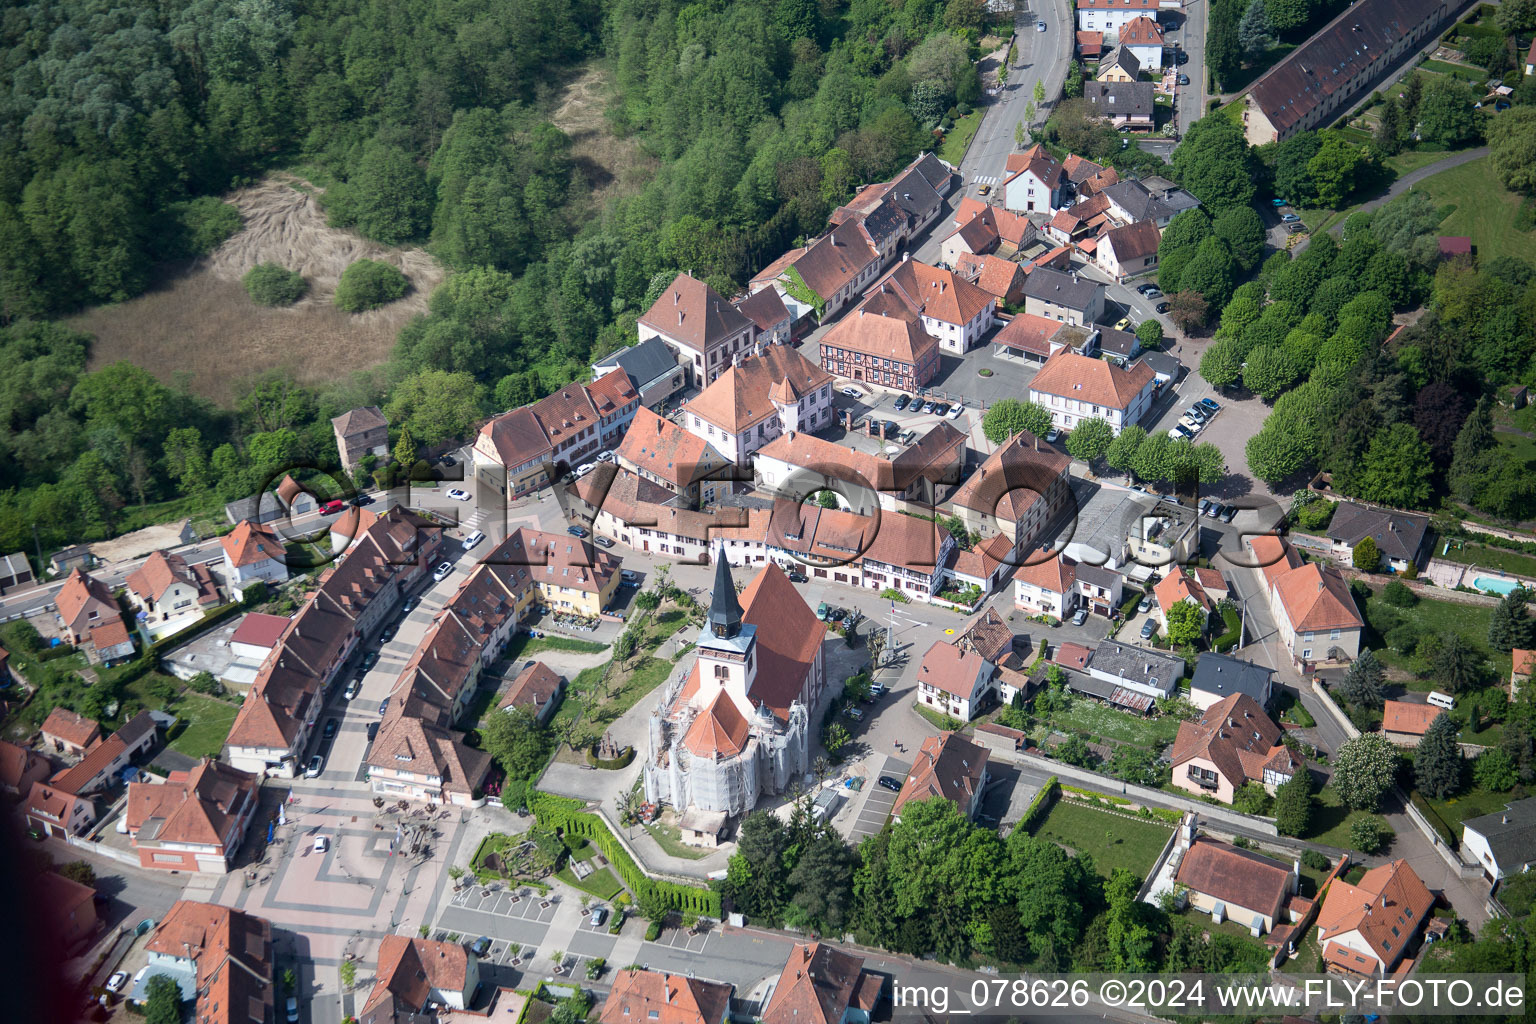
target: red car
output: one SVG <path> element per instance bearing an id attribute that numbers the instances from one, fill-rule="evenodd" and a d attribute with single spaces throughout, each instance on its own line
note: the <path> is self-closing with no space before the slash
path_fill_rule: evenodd
<path id="1" fill-rule="evenodd" d="M 346 505 L 342 500 L 332 500 L 320 506 L 319 513 L 323 516 L 333 515 L 339 513 L 345 509 Z"/>

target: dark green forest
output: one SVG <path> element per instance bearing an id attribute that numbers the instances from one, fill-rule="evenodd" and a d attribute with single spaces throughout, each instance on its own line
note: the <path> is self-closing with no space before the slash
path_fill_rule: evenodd
<path id="1" fill-rule="evenodd" d="M 859 184 L 889 175 L 934 141 L 933 127 L 968 112 L 981 91 L 974 64 L 985 17 L 981 0 L 797 0 L 678 3 L 661 0 L 525 0 L 496 4 L 439 0 L 201 0 L 124 6 L 69 0 L 9 7 L 0 30 L 8 86 L 0 103 L 0 324 L 0 550 L 46 548 L 88 540 L 246 495 L 277 465 L 335 459 L 327 418 L 359 403 L 379 402 L 418 445 L 446 441 L 489 412 L 535 398 L 579 374 L 592 357 L 632 340 L 636 316 L 678 269 L 687 269 L 728 293 L 784 248 L 824 227 L 828 212 Z M 208 252 L 239 227 L 239 214 L 216 197 L 276 169 L 294 170 L 318 186 L 328 221 L 386 244 L 423 244 L 453 272 L 423 315 L 404 327 L 388 365 L 316 391 L 272 373 L 240 382 L 234 408 L 213 407 L 170 373 L 159 378 L 126 363 L 87 372 L 91 339 L 49 321 L 84 307 L 139 295 L 170 262 Z M 609 130 L 660 161 L 654 178 L 599 210 L 588 201 L 593 182 L 548 114 L 564 82 L 595 58 L 612 78 Z"/>

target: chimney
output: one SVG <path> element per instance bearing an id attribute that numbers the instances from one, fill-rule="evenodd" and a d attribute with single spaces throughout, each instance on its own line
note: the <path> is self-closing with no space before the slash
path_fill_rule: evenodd
<path id="1" fill-rule="evenodd" d="M 678 325 L 681 326 L 684 321 L 684 313 L 679 310 L 678 315 Z"/>
<path id="2" fill-rule="evenodd" d="M 675 305 L 679 304 L 680 300 L 680 291 L 674 290 L 674 303 Z"/>
<path id="3" fill-rule="evenodd" d="M 902 261 L 905 262 L 909 261 L 910 257 L 910 251 L 904 251 L 902 257 Z"/>
<path id="4" fill-rule="evenodd" d="M 662 422 L 659 416 L 656 419 L 656 432 L 659 436 L 662 432 Z"/>

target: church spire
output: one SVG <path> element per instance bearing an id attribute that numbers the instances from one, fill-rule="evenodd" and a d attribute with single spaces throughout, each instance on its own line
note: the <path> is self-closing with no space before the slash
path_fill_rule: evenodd
<path id="1" fill-rule="evenodd" d="M 716 571 L 711 604 L 708 616 L 708 630 L 716 638 L 727 639 L 736 637 L 741 631 L 743 613 L 735 589 L 724 547 L 723 542 L 716 553 Z"/>

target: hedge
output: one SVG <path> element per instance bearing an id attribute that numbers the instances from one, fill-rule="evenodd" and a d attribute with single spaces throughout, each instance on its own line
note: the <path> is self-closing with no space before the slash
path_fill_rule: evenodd
<path id="1" fill-rule="evenodd" d="M 1454 832 L 1437 811 L 1433 809 L 1422 795 L 1415 789 L 1410 792 L 1410 801 L 1419 811 L 1434 829 L 1441 839 L 1450 849 L 1455 850 L 1459 849 L 1459 841 Z"/>
<path id="2" fill-rule="evenodd" d="M 721 897 L 717 891 L 648 877 L 599 816 L 584 810 L 585 802 L 536 791 L 530 795 L 529 805 L 540 827 L 578 836 L 594 843 L 641 903 L 649 896 L 669 909 L 717 918 L 721 917 Z"/>
<path id="3" fill-rule="evenodd" d="M 158 638 L 149 645 L 149 651 L 157 653 L 163 649 L 185 643 L 197 633 L 203 632 L 222 621 L 246 609 L 242 602 L 231 602 L 206 612 L 201 619 L 171 634 Z"/>
<path id="4" fill-rule="evenodd" d="M 597 768 L 605 770 L 618 770 L 629 766 L 633 761 L 636 755 L 635 749 L 632 745 L 625 748 L 618 758 L 604 760 L 596 756 L 595 744 L 586 751 L 586 757 L 587 763 Z"/>
<path id="5" fill-rule="evenodd" d="M 1133 803 L 1130 799 L 1067 785 L 1061 785 L 1062 789 L 1072 793 L 1087 801 L 1101 801 L 1116 807 L 1126 807 Z"/>
<path id="6" fill-rule="evenodd" d="M 1061 787 L 1057 776 L 1052 775 L 1035 796 L 1015 827 L 1029 832 L 1039 825 L 1054 804 Z"/>

